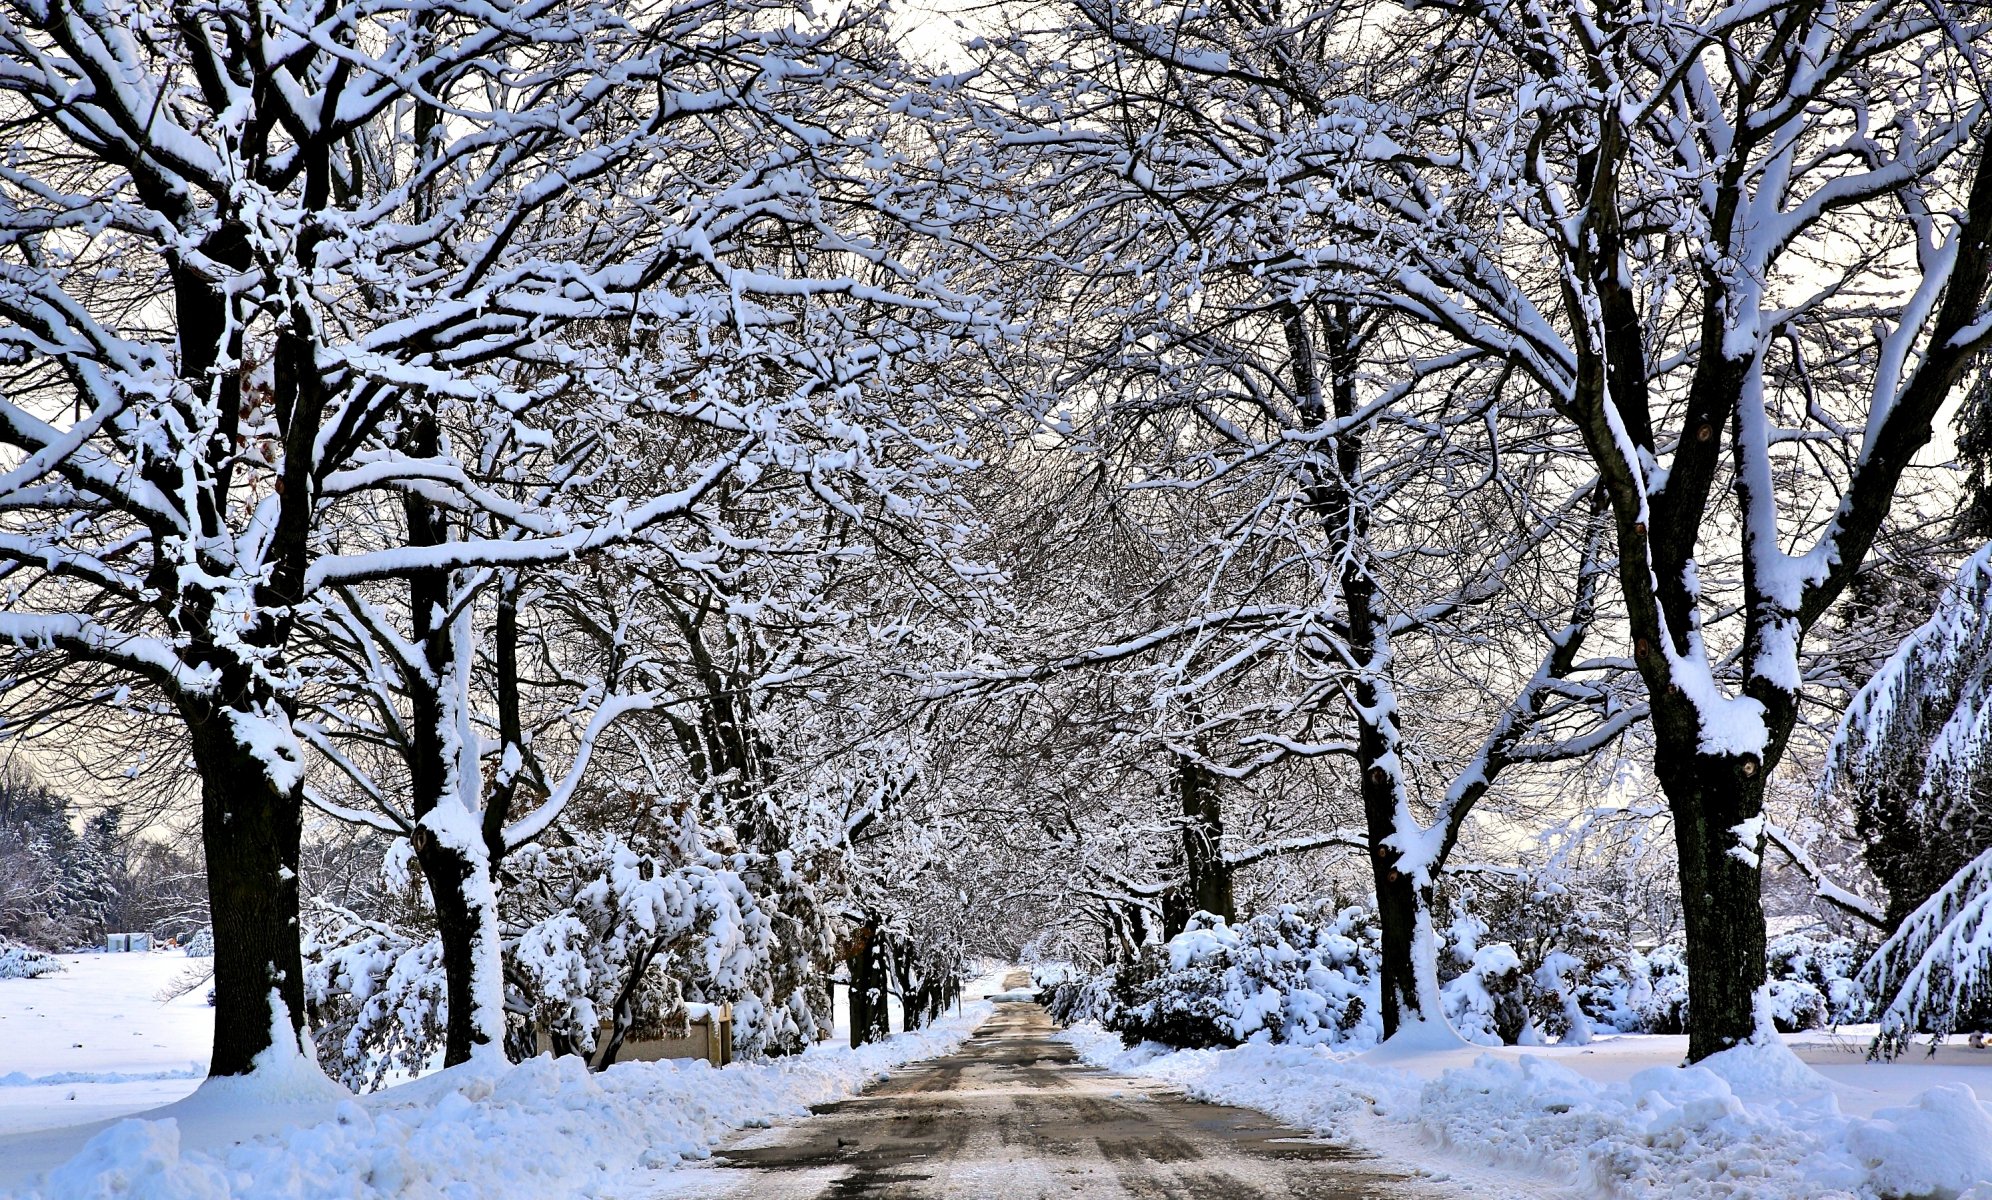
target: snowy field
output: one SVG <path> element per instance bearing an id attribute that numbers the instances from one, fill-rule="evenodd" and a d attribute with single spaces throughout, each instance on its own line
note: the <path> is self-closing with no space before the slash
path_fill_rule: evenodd
<path id="1" fill-rule="evenodd" d="M 1607 1035 L 1581 1047 L 1403 1049 L 1392 1045 L 1354 1056 L 1295 1046 L 1250 1045 L 1232 1050 L 1171 1052 L 1152 1045 L 1126 1050 L 1116 1034 L 1087 1023 L 1062 1034 L 1090 1063 L 1181 1088 L 1198 1098 L 1258 1108 L 1294 1125 L 1350 1141 L 1472 1193 L 1695 1200 L 1992 1200 L 1992 1112 L 1978 1098 L 1992 1098 L 1992 1052 L 1947 1046 L 1933 1061 L 1916 1054 L 1892 1065 L 1865 1063 L 1863 1029 L 1785 1037 L 1791 1051 L 1753 1046 L 1682 1069 L 1686 1037 Z"/>
<path id="2" fill-rule="evenodd" d="M 92 1122 L 168 1104 L 191 1093 L 205 1075 L 213 1031 L 213 1011 L 205 1001 L 208 982 L 200 981 L 189 994 L 162 999 L 207 972 L 209 959 L 189 959 L 177 950 L 151 953 L 59 955 L 63 971 L 34 979 L 0 979 L 0 1135 Z"/>
<path id="3" fill-rule="evenodd" d="M 574 1059 L 539 1058 L 515 1067 L 474 1063 L 356 1098 L 302 1063 L 273 1063 L 253 1079 L 201 1083 L 212 1026 L 204 990 L 164 1005 L 155 998 L 194 960 L 163 954 L 64 956 L 65 972 L 33 980 L 0 980 L 0 1077 L 7 1124 L 0 1139 L 0 1196 L 30 1200 L 124 1197 L 147 1200 L 297 1200 L 461 1196 L 492 1200 L 651 1196 L 678 1162 L 701 1158 L 729 1131 L 807 1115 L 809 1106 L 848 1097 L 901 1064 L 952 1051 L 992 1009 L 980 997 L 1000 990 L 1000 972 L 972 983 L 968 1001 L 934 1027 L 856 1050 L 835 1042 L 771 1063 L 738 1063 L 717 1071 L 702 1062 L 629 1063 L 592 1075 Z"/>

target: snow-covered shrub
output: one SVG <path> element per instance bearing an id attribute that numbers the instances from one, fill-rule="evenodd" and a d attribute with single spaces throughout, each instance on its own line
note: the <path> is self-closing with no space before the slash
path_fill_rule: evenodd
<path id="1" fill-rule="evenodd" d="M 352 1090 L 378 1088 L 390 1073 L 416 1074 L 442 1049 L 446 1014 L 446 985 L 439 940 L 422 932 L 365 917 L 322 901 L 306 909 L 303 950 L 307 1015 L 312 1025 L 322 1067 Z"/>
<path id="2" fill-rule="evenodd" d="M 532 877 L 557 884 L 540 890 L 551 901 L 545 914 L 522 930 L 508 947 L 508 978 L 516 991 L 507 1004 L 565 1045 L 584 1052 L 598 1052 L 601 1030 L 613 1039 L 654 1037 L 680 1029 L 685 1001 L 733 1004 L 740 1051 L 759 1053 L 768 1027 L 769 962 L 774 946 L 770 919 L 726 857 L 693 849 L 679 862 L 639 853 L 611 836 L 600 836 L 570 846 L 529 848 Z"/>
<path id="3" fill-rule="evenodd" d="M 1061 1025 L 1070 1025 L 1090 1021 L 1109 1027 L 1114 1027 L 1117 1008 L 1113 993 L 1113 977 L 1111 973 L 1090 975 L 1067 963 L 1039 963 L 1032 966 L 1033 985 L 1037 988 L 1040 1004 L 1053 1021 Z"/>
<path id="4" fill-rule="evenodd" d="M 1615 971 L 1610 985 L 1623 985 L 1622 952 L 1599 908 L 1595 885 L 1559 856 L 1513 875 L 1453 881 L 1442 900 L 1450 918 L 1441 931 L 1446 949 L 1439 962 L 1445 1010 L 1464 1036 L 1493 1045 L 1493 1038 L 1529 1043 L 1548 1038 L 1576 1045 L 1589 1040 L 1593 1018 L 1585 1003 L 1594 1000 L 1599 972 Z M 1498 955 L 1479 957 L 1490 929 L 1498 934 L 1497 944 L 1517 960 L 1511 967 Z"/>
<path id="5" fill-rule="evenodd" d="M 187 957 L 212 957 L 214 953 L 214 944 L 212 926 L 202 928 L 189 937 L 184 947 L 184 952 Z"/>
<path id="6" fill-rule="evenodd" d="M 1869 1007 L 1866 992 L 1855 977 L 1866 956 L 1854 942 L 1841 938 L 1820 941 L 1802 934 L 1790 934 L 1771 939 L 1766 956 L 1774 1021 L 1781 1031 L 1788 1032 L 1867 1020 Z"/>
<path id="7" fill-rule="evenodd" d="M 1684 949 L 1665 944 L 1645 953 L 1631 952 L 1621 962 L 1605 965 L 1592 972 L 1588 982 L 1576 987 L 1580 1008 L 1592 1022 L 1615 1031 L 1677 1034 L 1686 1032 L 1688 981 Z"/>
<path id="8" fill-rule="evenodd" d="M 1468 968 L 1443 986 L 1441 996 L 1446 1017 L 1462 1038 L 1483 1045 L 1533 1044 L 1538 1041 L 1524 991 L 1528 978 L 1514 949 L 1506 943 L 1497 942 L 1475 948 Z"/>
<path id="9" fill-rule="evenodd" d="M 1584 963 L 1572 955 L 1556 952 L 1550 954 L 1530 978 L 1531 1013 L 1538 1028 L 1564 1045 L 1584 1045 L 1591 1041 L 1591 1023 L 1580 1002 L 1580 981 L 1586 968 Z"/>
<path id="10" fill-rule="evenodd" d="M 58 959 L 48 953 L 28 947 L 13 945 L 0 945 L 0 979 L 36 978 L 63 970 Z"/>
<path id="11" fill-rule="evenodd" d="M 1234 1045 L 1254 1040 L 1299 1044 L 1369 1044 L 1379 1039 L 1376 933 L 1372 912 L 1356 906 L 1337 910 L 1325 906 L 1285 905 L 1232 926 L 1208 914 L 1197 914 L 1183 933 L 1121 969 L 1112 988 L 1110 1025 L 1130 1044 L 1150 1040 L 1183 1047 Z"/>

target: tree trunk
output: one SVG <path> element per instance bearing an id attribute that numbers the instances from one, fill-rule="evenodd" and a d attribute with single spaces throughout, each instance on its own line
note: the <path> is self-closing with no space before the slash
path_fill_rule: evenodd
<path id="1" fill-rule="evenodd" d="M 890 1034 L 887 998 L 888 977 L 884 940 L 875 918 L 860 926 L 854 935 L 848 965 L 849 975 L 850 1043 L 853 1048 L 882 1040 Z"/>
<path id="2" fill-rule="evenodd" d="M 1431 890 L 1418 887 L 1411 876 L 1394 868 L 1395 854 L 1372 855 L 1381 945 L 1379 974 L 1384 1038 L 1394 1036 L 1404 1025 L 1438 1017 L 1436 959 L 1436 946 L 1430 920 Z"/>
<path id="3" fill-rule="evenodd" d="M 305 1006 L 299 936 L 299 889 L 297 875 L 302 819 L 301 789 L 280 790 L 258 757 L 240 743 L 226 709 L 188 717 L 193 757 L 202 779 L 203 831 L 214 942 L 215 1027 L 210 1076 L 246 1075 L 278 1036 L 287 1039 L 277 1057 L 301 1053 Z"/>
<path id="4" fill-rule="evenodd" d="M 1747 1040 L 1756 1030 L 1755 998 L 1766 981 L 1766 928 L 1761 896 L 1760 837 L 1754 844 L 1741 841 L 1735 827 L 1762 815 L 1763 777 L 1753 758 L 1699 754 L 1694 745 L 1673 745 L 1663 732 L 1656 750 L 1656 775 L 1672 809 L 1679 862 L 1689 984 L 1689 1059 L 1694 1062 Z"/>
<path id="5" fill-rule="evenodd" d="M 1205 912 L 1231 923 L 1236 919 L 1231 870 L 1224 861 L 1222 847 L 1223 826 L 1222 797 L 1217 778 L 1201 764 L 1186 756 L 1177 758 L 1175 781 L 1181 808 L 1186 877 L 1184 900 L 1190 912 Z"/>
<path id="6" fill-rule="evenodd" d="M 445 1066 L 467 1062 L 479 1046 L 503 1044 L 502 1001 L 492 994 L 492 988 L 503 988 L 499 952 L 491 942 L 496 930 L 495 896 L 483 864 L 437 837 L 429 828 L 417 825 L 413 842 L 434 905 L 446 983 Z M 497 1029 L 493 1025 L 491 1008 L 497 1008 Z"/>
<path id="7" fill-rule="evenodd" d="M 1338 582 L 1357 668 L 1352 713 L 1358 725 L 1358 765 L 1381 937 L 1381 1018 L 1385 1038 L 1395 1036 L 1404 1025 L 1443 1020 L 1438 991 L 1435 938 L 1431 926 L 1432 883 L 1400 868 L 1401 850 L 1387 843 L 1399 831 L 1403 786 L 1389 622 L 1383 597 L 1365 562 L 1371 517 L 1353 487 L 1362 470 L 1365 439 L 1361 429 L 1349 429 L 1326 444 L 1333 458 L 1320 461 L 1306 487 L 1307 503 L 1341 567 Z M 1322 344 L 1318 355 L 1305 310 L 1292 305 L 1283 313 L 1302 431 L 1319 429 L 1331 412 L 1340 421 L 1353 417 L 1357 410 L 1356 377 L 1360 359 L 1358 321 L 1346 305 L 1320 304 L 1313 309 Z M 1326 358 L 1326 393 L 1321 368 Z"/>
<path id="8" fill-rule="evenodd" d="M 416 822 L 410 838 L 427 881 L 436 914 L 446 983 L 445 1067 L 467 1062 L 480 1046 L 502 1046 L 505 1032 L 502 965 L 493 856 L 486 839 L 502 839 L 502 813 L 495 828 L 474 810 L 483 785 L 475 732 L 467 718 L 471 612 L 468 603 L 454 593 L 450 571 L 411 572 L 408 589 L 413 641 L 422 648 L 427 676 L 408 680 L 412 734 L 408 763 Z M 452 537 L 449 512 L 413 492 L 403 500 L 409 545 L 423 548 L 446 544 Z M 408 450 L 419 458 L 440 453 L 440 431 L 434 412 L 417 409 L 409 428 Z M 516 672 L 515 660 L 502 665 Z"/>
<path id="9" fill-rule="evenodd" d="M 1166 942 L 1186 930 L 1191 911 L 1187 889 L 1171 888 L 1161 896 L 1162 939 Z"/>

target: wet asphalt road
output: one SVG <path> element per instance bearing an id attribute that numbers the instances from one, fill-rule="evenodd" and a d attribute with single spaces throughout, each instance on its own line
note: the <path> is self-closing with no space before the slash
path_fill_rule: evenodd
<path id="1" fill-rule="evenodd" d="M 1085 1066 L 1069 1046 L 1052 1038 L 1053 1026 L 1036 1004 L 1004 1002 L 956 1054 L 903 1069 L 857 1098 L 821 1107 L 814 1118 L 735 1141 L 719 1150 L 693 1192 L 673 1190 L 675 1196 L 735 1197 L 739 1200 L 925 1200 L 937 1197 L 1038 1200 L 1092 1197 L 1138 1200 L 1432 1200 L 1440 1194 L 1427 1183 L 1387 1173 L 1345 1149 L 1318 1141 L 1250 1110 L 1198 1103 L 1173 1091 Z"/>

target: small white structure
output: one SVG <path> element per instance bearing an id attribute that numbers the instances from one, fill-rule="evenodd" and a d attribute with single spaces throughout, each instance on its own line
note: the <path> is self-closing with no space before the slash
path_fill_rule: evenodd
<path id="1" fill-rule="evenodd" d="M 151 935 L 145 932 L 135 933 L 110 933 L 106 935 L 106 951 L 114 953 L 129 952 L 148 952 L 151 948 Z"/>
<path id="2" fill-rule="evenodd" d="M 684 1007 L 686 1033 L 682 1036 L 626 1037 L 617 1052 L 616 1062 L 702 1059 L 717 1068 L 733 1061 L 733 1017 L 730 1004 L 687 1003 Z M 613 1036 L 613 1023 L 604 1023 L 598 1031 L 596 1041 L 597 1051 L 589 1056 L 592 1063 Z M 553 1046 L 552 1037 L 543 1025 L 536 1028 L 536 1043 L 540 1053 L 549 1052 Z"/>
<path id="3" fill-rule="evenodd" d="M 617 1062 L 654 1061 L 666 1059 L 703 1059 L 717 1068 L 732 1062 L 732 1031 L 733 1019 L 729 1003 L 715 1005 L 690 1003 L 685 1006 L 687 1011 L 688 1031 L 686 1036 L 639 1040 L 626 1038 L 619 1051 Z M 605 1042 L 610 1031 L 606 1029 L 602 1037 Z"/>

